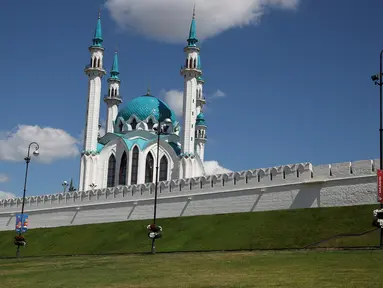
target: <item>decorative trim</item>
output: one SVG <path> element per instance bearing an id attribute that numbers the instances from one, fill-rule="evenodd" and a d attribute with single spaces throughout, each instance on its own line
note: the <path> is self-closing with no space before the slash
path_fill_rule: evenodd
<path id="1" fill-rule="evenodd" d="M 95 156 L 100 154 L 100 151 L 88 150 L 83 150 L 81 153 L 81 155 L 91 156 Z"/>

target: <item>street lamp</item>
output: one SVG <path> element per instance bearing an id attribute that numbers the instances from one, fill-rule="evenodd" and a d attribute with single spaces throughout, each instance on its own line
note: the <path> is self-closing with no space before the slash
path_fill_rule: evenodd
<path id="1" fill-rule="evenodd" d="M 380 136 L 379 135 L 380 141 L 380 170 L 383 170 L 383 119 L 382 121 L 383 115 L 382 107 L 383 89 L 383 83 L 382 79 L 383 67 L 383 50 L 381 50 L 380 55 L 380 67 L 379 74 L 374 74 L 376 75 L 371 76 L 371 80 L 374 81 L 375 85 L 379 85 L 380 91 L 380 126 L 379 130 Z M 381 227 L 380 232 L 380 248 L 383 248 L 383 230 Z M 380 203 L 380 207 L 383 208 L 383 203 Z"/>
<path id="2" fill-rule="evenodd" d="M 157 224 L 156 223 L 157 205 L 158 184 L 159 178 L 159 155 L 160 139 L 160 135 L 168 134 L 168 130 L 171 123 L 172 123 L 170 119 L 166 118 L 162 123 L 156 124 L 153 126 L 153 130 L 156 132 L 157 138 L 157 147 L 156 166 L 156 170 L 155 189 L 154 204 L 154 208 L 153 225 Z M 156 252 L 155 247 L 155 237 L 152 238 L 151 253 L 153 254 Z"/>
<path id="3" fill-rule="evenodd" d="M 22 224 L 23 222 L 23 218 L 25 202 L 26 189 L 27 183 L 28 170 L 29 164 L 31 160 L 30 150 L 32 145 L 36 146 L 35 147 L 35 150 L 33 151 L 33 155 L 37 157 L 39 154 L 39 147 L 38 143 L 34 142 L 31 142 L 28 147 L 28 151 L 27 155 L 24 159 L 26 163 L 25 177 L 24 184 L 23 197 L 22 201 L 21 218 Z M 17 249 L 16 256 L 18 259 L 20 256 L 20 245 L 17 245 Z M 20 229 L 19 236 L 21 236 L 21 231 Z"/>
<path id="4" fill-rule="evenodd" d="M 65 181 L 60 185 L 62 185 L 64 190 L 63 191 L 65 194 L 66 190 L 66 189 L 69 184 L 68 185 L 67 181 Z"/>

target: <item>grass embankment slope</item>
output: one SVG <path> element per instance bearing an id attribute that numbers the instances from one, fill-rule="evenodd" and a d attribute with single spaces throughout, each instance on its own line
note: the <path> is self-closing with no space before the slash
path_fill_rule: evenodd
<path id="1" fill-rule="evenodd" d="M 379 205 L 363 205 L 361 206 L 303 209 L 215 215 L 159 219 L 157 223 L 163 227 L 163 238 L 156 241 L 157 252 L 179 251 L 255 249 L 293 248 L 302 248 L 313 243 L 341 233 L 359 233 L 373 228 L 371 225 L 373 217 L 372 212 Z M 26 256 L 113 253 L 138 252 L 150 252 L 150 241 L 147 236 L 146 226 L 152 221 L 144 220 L 113 223 L 38 229 L 30 229 L 25 236 L 29 245 L 21 248 L 21 255 Z M 379 242 L 378 231 L 363 236 L 337 239 L 320 245 L 333 247 L 356 246 L 377 246 Z M 15 232 L 11 231 L 0 232 L 0 257 L 15 255 L 15 247 L 13 243 Z"/>
<path id="2" fill-rule="evenodd" d="M 316 288 L 361 287 L 365 288 L 379 287 L 383 280 L 381 269 L 383 262 L 383 251 L 375 250 L 373 251 L 341 251 L 321 252 L 317 251 L 293 252 L 243 252 L 209 253 L 165 254 L 150 255 L 66 257 L 48 258 L 25 258 L 18 261 L 14 259 L 0 260 L 0 287 L 25 288 L 61 288 L 65 287 L 76 288 L 88 287 L 93 288 L 121 288 L 132 287 L 181 288 L 185 287 L 200 288 L 210 288 L 231 287 L 240 288 L 255 287 Z"/>

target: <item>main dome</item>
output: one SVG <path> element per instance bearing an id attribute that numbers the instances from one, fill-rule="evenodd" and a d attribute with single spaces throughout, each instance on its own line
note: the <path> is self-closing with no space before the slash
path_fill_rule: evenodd
<path id="1" fill-rule="evenodd" d="M 166 103 L 159 99 L 153 96 L 149 95 L 145 95 L 133 99 L 127 103 L 125 107 L 120 110 L 117 116 L 117 120 L 121 116 L 125 121 L 129 120 L 131 116 L 135 115 L 138 120 L 145 121 L 151 114 L 157 121 L 162 122 L 167 118 L 171 119 L 173 125 L 176 121 L 175 113 L 170 109 Z"/>

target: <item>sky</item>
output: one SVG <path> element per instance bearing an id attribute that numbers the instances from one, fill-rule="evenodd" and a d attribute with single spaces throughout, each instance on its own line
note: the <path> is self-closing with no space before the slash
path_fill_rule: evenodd
<path id="1" fill-rule="evenodd" d="M 25 170 L 25 158 L 29 142 L 36 141 L 40 146 L 40 156 L 32 159 L 29 167 L 27 195 L 54 194 L 63 190 L 61 183 L 72 178 L 78 186 L 80 155 L 85 118 L 88 83 L 83 67 L 89 63 L 89 48 L 100 8 L 105 50 L 104 60 L 105 68 L 110 71 L 114 51 L 118 49 L 122 82 L 120 91 L 125 105 L 131 99 L 145 94 L 149 84 L 153 95 L 166 100 L 180 119 L 181 115 L 183 79 L 178 72 L 184 61 L 184 52 L 194 3 L 196 7 L 197 32 L 205 81 L 204 92 L 207 102 L 204 112 L 208 126 L 208 140 L 205 151 L 206 167 L 209 173 L 264 168 L 310 161 L 314 165 L 379 158 L 379 90 L 369 78 L 379 70 L 379 53 L 383 46 L 383 34 L 380 30 L 383 1 L 331 0 L 161 0 L 136 0 L 26 1 L 21 5 L 19 1 L 3 0 L 0 12 L 1 37 L 0 46 L 1 69 L 0 142 L 0 197 L 22 196 Z M 103 124 L 106 118 L 106 106 L 102 102 L 100 117 Z M 107 90 L 106 79 L 103 79 L 103 96 Z"/>

